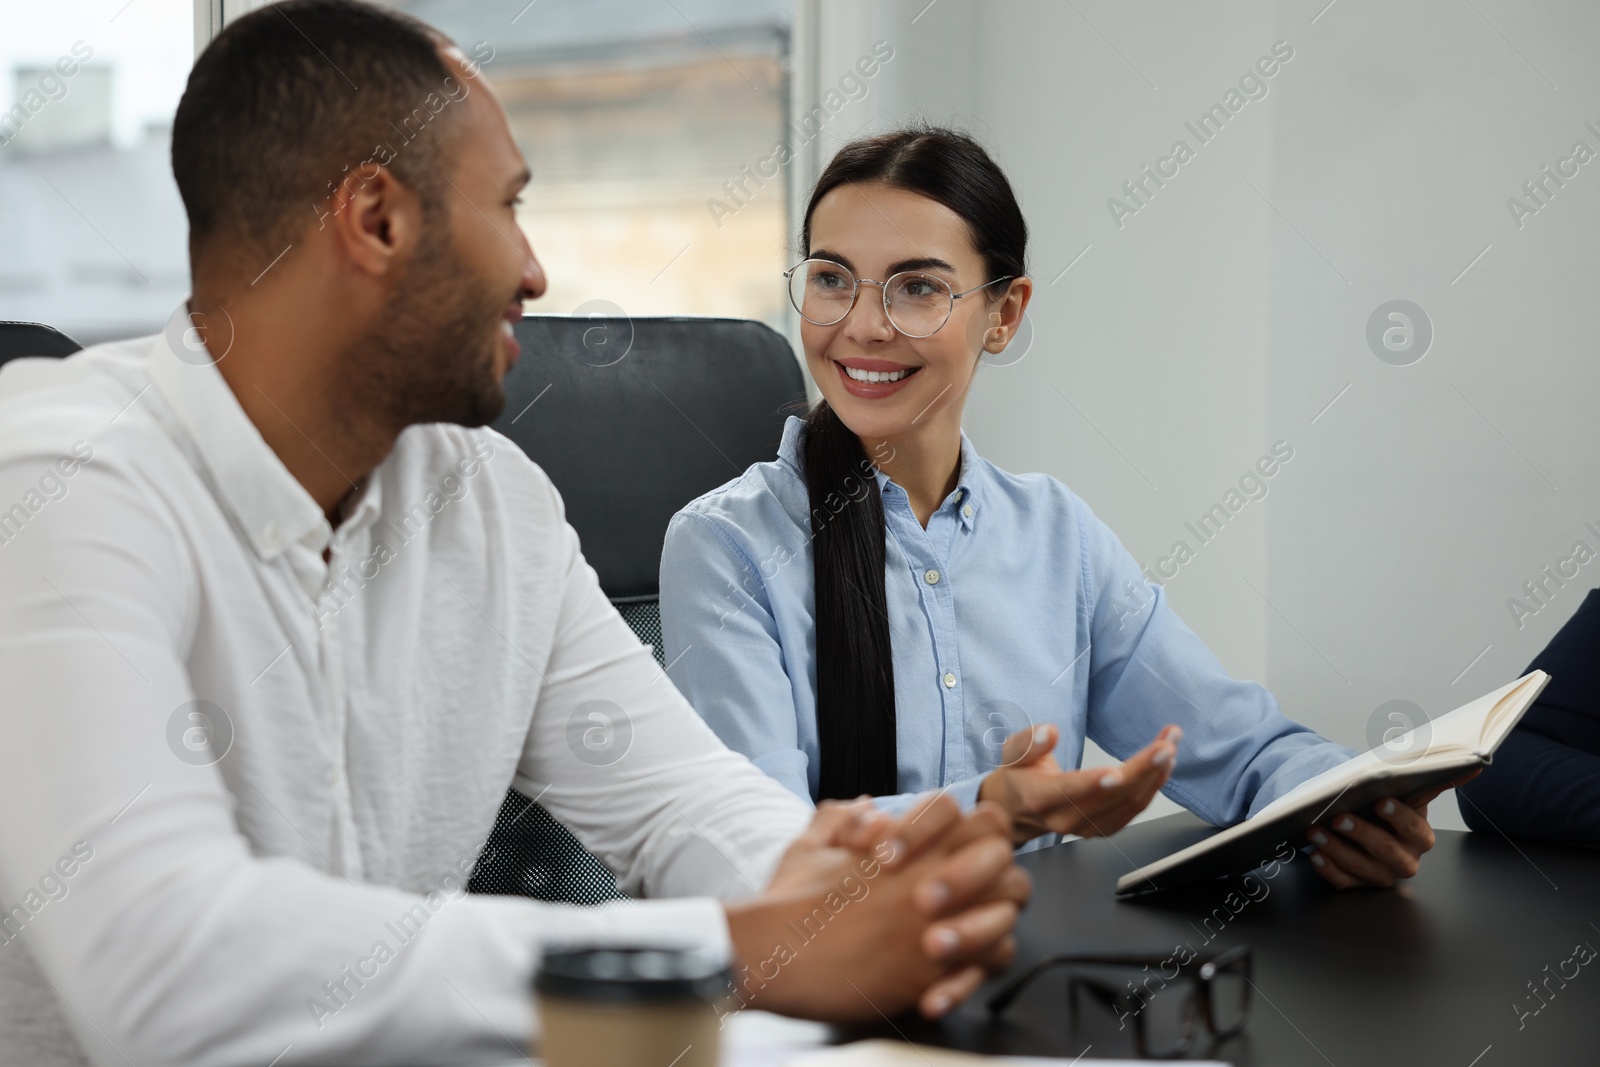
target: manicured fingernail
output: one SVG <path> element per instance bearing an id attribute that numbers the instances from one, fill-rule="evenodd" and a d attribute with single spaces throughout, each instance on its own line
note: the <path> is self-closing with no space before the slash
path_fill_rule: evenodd
<path id="1" fill-rule="evenodd" d="M 943 1015 L 950 1009 L 951 1005 L 950 998 L 944 994 L 937 994 L 929 1001 L 929 1007 L 934 1015 Z"/>
<path id="2" fill-rule="evenodd" d="M 1319 868 L 1325 866 L 1325 858 L 1319 854 L 1313 854 L 1311 857 L 1311 862 Z"/>
<path id="3" fill-rule="evenodd" d="M 894 863 L 905 852 L 906 846 L 903 840 L 899 838 L 891 838 L 885 845 L 887 854 L 882 861 L 886 863 Z"/>
<path id="4" fill-rule="evenodd" d="M 1032 734 L 1033 743 L 1042 744 L 1046 742 L 1048 738 L 1048 726 L 1040 725 L 1034 727 Z"/>
<path id="5" fill-rule="evenodd" d="M 934 881 L 925 884 L 919 888 L 918 893 L 922 906 L 928 911 L 936 911 L 942 908 L 948 901 L 950 897 L 949 887 L 944 882 Z"/>
<path id="6" fill-rule="evenodd" d="M 956 932 L 948 928 L 941 928 L 936 930 L 931 934 L 933 955 L 941 957 L 952 953 L 960 946 L 960 939 Z"/>
<path id="7" fill-rule="evenodd" d="M 1313 833 L 1311 836 L 1312 841 L 1319 846 L 1325 846 L 1328 842 L 1327 836 L 1319 830 Z"/>
<path id="8" fill-rule="evenodd" d="M 1183 729 L 1179 726 L 1173 726 L 1169 732 L 1168 740 L 1175 743 L 1181 740 L 1183 736 Z"/>
<path id="9" fill-rule="evenodd" d="M 1106 774 L 1100 780 L 1100 784 L 1102 788 L 1110 789 L 1116 787 L 1120 782 L 1119 776 L 1115 774 Z"/>
<path id="10" fill-rule="evenodd" d="M 1352 819 L 1348 817 L 1343 817 L 1336 826 L 1342 832 L 1349 832 L 1353 830 L 1355 825 Z"/>
<path id="11" fill-rule="evenodd" d="M 1395 802 L 1392 799 L 1384 802 L 1381 808 L 1382 815 L 1391 815 L 1395 812 L 1396 808 Z"/>
<path id="12" fill-rule="evenodd" d="M 1174 754 L 1174 750 L 1169 747 L 1162 747 L 1153 757 L 1151 762 L 1155 765 L 1164 765 L 1170 761 Z"/>

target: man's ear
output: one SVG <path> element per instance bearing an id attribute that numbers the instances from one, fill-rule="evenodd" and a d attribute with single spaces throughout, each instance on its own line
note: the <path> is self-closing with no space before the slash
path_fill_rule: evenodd
<path id="1" fill-rule="evenodd" d="M 319 216 L 319 229 L 328 231 L 345 259 L 359 271 L 377 277 L 388 276 L 412 257 L 421 234 L 422 208 L 420 197 L 387 168 L 370 162 L 347 172 Z"/>

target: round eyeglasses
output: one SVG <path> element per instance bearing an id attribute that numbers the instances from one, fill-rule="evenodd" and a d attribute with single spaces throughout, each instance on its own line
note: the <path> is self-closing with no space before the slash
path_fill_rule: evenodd
<path id="1" fill-rule="evenodd" d="M 857 278 L 843 265 L 829 260 L 807 259 L 785 272 L 792 305 L 804 320 L 819 326 L 831 326 L 843 320 L 855 306 L 861 284 L 878 285 L 881 290 L 885 314 L 896 331 L 910 338 L 924 338 L 936 333 L 949 320 L 955 301 L 969 294 L 1012 279 L 1008 275 L 958 293 L 952 292 L 950 285 L 937 276 L 919 271 L 901 271 L 882 282 Z"/>

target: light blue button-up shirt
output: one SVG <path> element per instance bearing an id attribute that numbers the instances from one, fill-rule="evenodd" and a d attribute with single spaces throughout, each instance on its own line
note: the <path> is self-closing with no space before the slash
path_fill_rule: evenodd
<path id="1" fill-rule="evenodd" d="M 1215 826 L 1237 822 L 1310 777 L 1355 754 L 1283 716 L 1274 697 L 1257 683 L 1235 680 L 1177 615 L 1107 526 L 1062 483 L 1044 474 L 1009 474 L 978 456 L 963 433 L 959 481 L 923 529 L 904 490 L 880 471 L 848 492 L 881 492 L 887 528 L 886 592 L 894 664 L 899 795 L 879 802 L 894 811 L 929 789 L 947 788 L 965 807 L 973 804 L 983 777 L 998 766 L 1005 737 L 1035 723 L 1061 727 L 1056 759 L 1066 769 L 1080 766 L 1086 736 L 1120 760 L 1149 743 L 1165 723 L 1178 723 L 1185 732 L 1165 793 Z M 820 767 L 815 695 L 814 601 L 809 501 L 800 466 L 804 423 L 789 418 L 776 461 L 761 463 L 682 509 L 669 524 L 662 561 L 660 604 L 669 676 L 724 742 L 801 796 L 815 801 Z"/>

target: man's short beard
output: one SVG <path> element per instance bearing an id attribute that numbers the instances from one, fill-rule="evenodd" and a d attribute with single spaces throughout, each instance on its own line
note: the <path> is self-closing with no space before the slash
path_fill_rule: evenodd
<path id="1" fill-rule="evenodd" d="M 377 407 L 396 432 L 416 423 L 440 422 L 472 427 L 487 425 L 499 416 L 505 405 L 504 389 L 495 369 L 495 351 L 500 334 L 487 328 L 516 295 L 490 293 L 454 249 L 442 207 L 427 222 L 413 260 L 385 305 L 368 340 L 351 353 L 346 368 L 354 404 Z"/>

